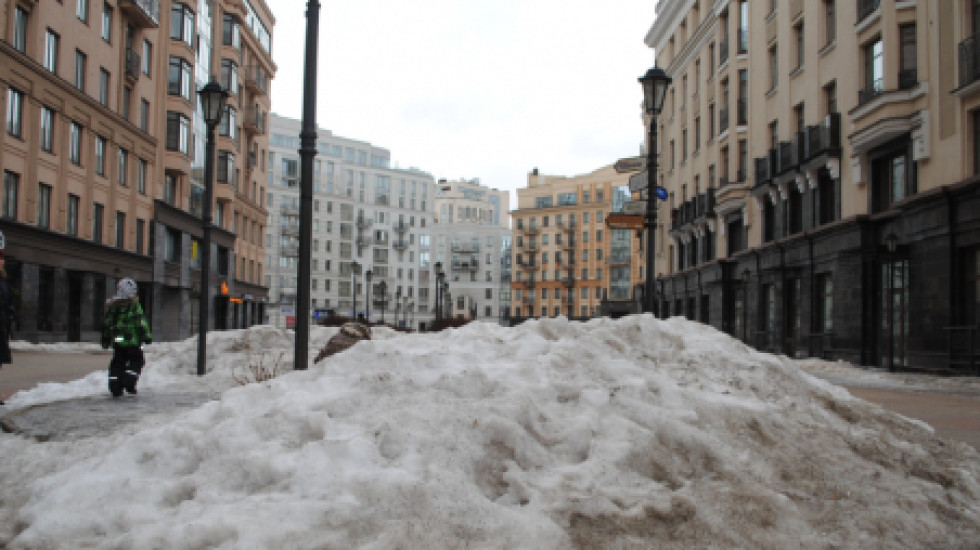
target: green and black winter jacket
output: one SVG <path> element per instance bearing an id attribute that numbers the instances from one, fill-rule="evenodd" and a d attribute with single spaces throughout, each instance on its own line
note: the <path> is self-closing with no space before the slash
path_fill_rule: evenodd
<path id="1" fill-rule="evenodd" d="M 133 347 L 152 342 L 151 332 L 139 302 L 134 300 L 124 299 L 118 299 L 108 301 L 101 343 L 103 348 L 116 347 Z"/>

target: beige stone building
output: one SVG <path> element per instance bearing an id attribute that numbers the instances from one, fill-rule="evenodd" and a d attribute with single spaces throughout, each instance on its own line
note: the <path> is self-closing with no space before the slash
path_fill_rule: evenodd
<path id="1" fill-rule="evenodd" d="M 264 203 L 266 134 L 265 115 L 270 106 L 270 80 L 275 71 L 271 53 L 272 13 L 263 0 L 66 0 L 50 1 L 10 0 L 0 3 L 0 88 L 6 124 L 0 135 L 0 162 L 3 172 L 1 229 L 6 237 L 7 270 L 16 296 L 15 337 L 37 341 L 96 340 L 100 328 L 104 302 L 122 276 L 136 279 L 157 340 L 181 339 L 196 333 L 198 297 L 203 290 L 212 298 L 212 328 L 241 327 L 260 321 L 266 290 L 262 285 L 263 236 L 267 215 Z M 198 249 L 201 238 L 205 129 L 196 92 L 213 76 L 231 93 L 225 118 L 218 129 L 213 212 L 211 289 L 201 289 Z"/>
<path id="2" fill-rule="evenodd" d="M 529 174 L 527 187 L 517 190 L 517 209 L 512 212 L 513 226 L 510 318 L 515 322 L 528 318 L 566 316 L 570 318 L 587 318 L 604 314 L 616 315 L 635 310 L 635 287 L 643 280 L 642 266 L 637 263 L 635 229 L 605 226 L 608 215 L 620 210 L 629 197 L 629 174 L 619 174 L 609 165 L 590 173 L 572 177 L 543 175 L 536 170 Z"/>
<path id="3" fill-rule="evenodd" d="M 662 113 L 657 117 L 660 184 L 670 191 L 669 216 L 658 230 L 667 250 L 656 262 L 660 314 L 683 315 L 716 326 L 761 348 L 785 353 L 841 358 L 868 365 L 969 368 L 971 354 L 976 362 L 980 300 L 980 109 L 980 2 L 973 0 L 661 0 L 646 42 L 673 81 Z"/>

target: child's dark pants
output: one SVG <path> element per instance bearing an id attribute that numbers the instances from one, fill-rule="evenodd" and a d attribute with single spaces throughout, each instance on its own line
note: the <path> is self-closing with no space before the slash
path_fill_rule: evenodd
<path id="1" fill-rule="evenodd" d="M 108 381 L 109 389 L 114 397 L 120 396 L 124 389 L 130 393 L 136 393 L 136 385 L 145 362 L 143 353 L 139 346 L 131 347 L 116 346 L 109 367 Z"/>

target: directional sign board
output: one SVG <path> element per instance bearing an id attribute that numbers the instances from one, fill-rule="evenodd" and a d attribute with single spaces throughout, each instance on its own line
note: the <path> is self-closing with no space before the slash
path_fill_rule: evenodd
<path id="1" fill-rule="evenodd" d="M 622 213 L 625 214 L 637 215 L 641 215 L 646 213 L 646 201 L 628 201 L 623 204 Z"/>
<path id="2" fill-rule="evenodd" d="M 629 184 L 629 188 L 631 192 L 639 191 L 647 188 L 648 184 L 648 171 L 643 171 L 638 173 L 637 173 L 630 176 Z"/>
<path id="3" fill-rule="evenodd" d="M 645 169 L 647 162 L 646 157 L 627 157 L 629 158 L 624 158 L 617 161 L 614 166 L 615 170 L 619 173 L 637 172 Z"/>

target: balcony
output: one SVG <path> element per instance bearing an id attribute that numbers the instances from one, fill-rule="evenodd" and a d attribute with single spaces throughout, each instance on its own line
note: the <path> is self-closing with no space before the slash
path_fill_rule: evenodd
<path id="1" fill-rule="evenodd" d="M 266 132 L 266 113 L 261 111 L 258 106 L 253 106 L 245 109 L 243 124 L 243 130 L 248 133 L 254 135 L 264 135 Z"/>
<path id="2" fill-rule="evenodd" d="M 798 132 L 794 137 L 792 141 L 784 141 L 779 143 L 777 148 L 778 156 L 777 174 L 781 174 L 797 168 L 803 157 L 804 132 Z"/>
<path id="3" fill-rule="evenodd" d="M 880 0 L 857 0 L 857 22 L 859 23 L 872 14 L 880 7 Z"/>
<path id="4" fill-rule="evenodd" d="M 570 249 L 574 249 L 576 246 L 576 240 L 573 238 L 568 238 L 559 243 L 559 247 L 566 250 Z"/>
<path id="5" fill-rule="evenodd" d="M 365 229 L 369 228 L 374 224 L 374 220 L 370 218 L 361 216 L 357 218 L 357 227 L 361 229 Z"/>
<path id="6" fill-rule="evenodd" d="M 574 220 L 559 220 L 555 223 L 557 227 L 565 231 L 573 231 L 576 229 L 577 225 Z"/>
<path id="7" fill-rule="evenodd" d="M 835 154 L 839 156 L 841 148 L 840 129 L 840 113 L 830 113 L 822 124 L 807 127 L 806 134 L 804 152 L 804 159 L 809 160 L 821 154 L 828 153 Z"/>
<path id="8" fill-rule="evenodd" d="M 254 151 L 249 151 L 247 156 L 246 163 L 246 168 L 249 170 L 254 170 L 257 166 L 257 155 Z"/>
<path id="9" fill-rule="evenodd" d="M 406 223 L 401 221 L 396 223 L 393 227 L 393 229 L 397 232 L 401 234 L 403 234 L 409 229 L 409 225 Z"/>
<path id="10" fill-rule="evenodd" d="M 479 269 L 479 263 L 476 258 L 472 258 L 468 260 L 453 260 L 451 264 L 453 270 L 460 271 L 475 271 Z"/>
<path id="11" fill-rule="evenodd" d="M 289 244 L 287 245 L 281 245 L 280 250 L 280 255 L 284 257 L 299 257 L 299 244 Z"/>
<path id="12" fill-rule="evenodd" d="M 536 235 L 540 233 L 540 228 L 535 224 L 530 224 L 523 227 L 524 233 L 528 235 Z M 519 230 L 521 227 L 519 225 Z"/>
<path id="13" fill-rule="evenodd" d="M 959 86 L 962 88 L 980 79 L 980 32 L 964 40 L 958 45 L 959 67 Z"/>
<path id="14" fill-rule="evenodd" d="M 872 100 L 883 92 L 883 80 L 879 78 L 868 84 L 863 88 L 858 90 L 858 104 L 862 105 Z"/>
<path id="15" fill-rule="evenodd" d="M 573 277 L 566 277 L 561 279 L 561 282 L 564 287 L 574 287 L 575 283 L 575 278 Z M 567 304 L 569 302 L 562 302 Z"/>
<path id="16" fill-rule="evenodd" d="M 517 264 L 521 269 L 536 270 L 539 266 L 533 259 L 525 260 L 522 258 L 518 258 Z"/>
<path id="17" fill-rule="evenodd" d="M 243 79 L 245 87 L 251 92 L 256 95 L 267 95 L 269 78 L 264 68 L 260 65 L 251 65 L 243 68 Z"/>
<path id="18" fill-rule="evenodd" d="M 616 253 L 614 252 L 606 257 L 605 261 L 607 265 L 613 266 L 614 265 L 629 265 L 631 262 L 631 257 L 628 252 L 624 253 Z"/>
<path id="19" fill-rule="evenodd" d="M 695 206 L 694 211 L 694 215 L 695 219 L 703 218 L 714 215 L 715 197 L 715 190 L 708 188 L 705 193 L 701 193 L 694 198 L 694 202 Z"/>
<path id="20" fill-rule="evenodd" d="M 126 48 L 125 76 L 132 81 L 136 81 L 139 79 L 141 70 L 141 56 L 131 48 Z"/>
<path id="21" fill-rule="evenodd" d="M 774 170 L 772 170 L 772 155 L 768 155 L 764 157 L 758 157 L 754 159 L 755 169 L 755 182 L 756 186 L 762 185 L 768 183 L 771 179 Z"/>
<path id="22" fill-rule="evenodd" d="M 898 77 L 898 88 L 901 90 L 908 90 L 913 88 L 918 84 L 917 71 L 916 67 L 909 69 L 900 70 Z"/>
<path id="23" fill-rule="evenodd" d="M 284 203 L 280 205 L 280 213 L 287 215 L 299 215 L 299 205 L 291 203 Z"/>
<path id="24" fill-rule="evenodd" d="M 356 240 L 356 245 L 359 247 L 364 247 L 372 245 L 374 241 L 372 237 L 358 237 Z"/>
<path id="25" fill-rule="evenodd" d="M 406 250 L 408 245 L 407 241 L 403 240 L 404 239 L 400 239 L 395 241 L 394 241 L 392 245 L 394 249 L 398 251 L 402 251 Z"/>
<path id="26" fill-rule="evenodd" d="M 480 248 L 478 241 L 453 241 L 451 244 L 451 252 L 479 252 Z"/>
<path id="27" fill-rule="evenodd" d="M 160 5 L 158 0 L 119 0 L 119 6 L 123 13 L 127 14 L 137 25 L 146 28 L 157 28 L 159 25 Z"/>
<path id="28" fill-rule="evenodd" d="M 281 235 L 291 235 L 298 236 L 300 233 L 300 224 L 297 222 L 286 222 L 281 224 Z"/>

